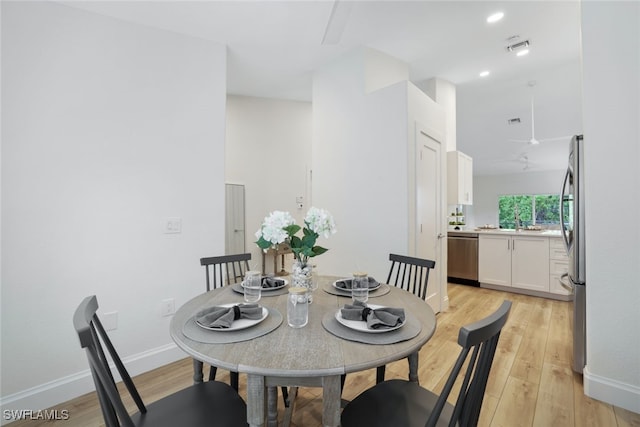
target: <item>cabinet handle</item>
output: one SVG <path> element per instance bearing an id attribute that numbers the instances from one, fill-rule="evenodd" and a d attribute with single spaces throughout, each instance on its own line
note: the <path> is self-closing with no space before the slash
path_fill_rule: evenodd
<path id="1" fill-rule="evenodd" d="M 510 246 L 510 240 L 507 240 L 507 249 L 510 250 L 511 249 Z"/>

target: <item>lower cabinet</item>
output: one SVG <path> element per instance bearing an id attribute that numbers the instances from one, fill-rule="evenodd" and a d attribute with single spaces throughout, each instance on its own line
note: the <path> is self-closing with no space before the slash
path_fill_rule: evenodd
<path id="1" fill-rule="evenodd" d="M 531 290 L 549 293 L 549 280 L 550 276 L 549 263 L 549 237 L 499 235 L 479 235 L 479 281 L 483 283 Z"/>
<path id="2" fill-rule="evenodd" d="M 564 243 L 561 238 L 550 238 L 550 250 L 549 254 L 550 258 L 549 264 L 550 266 L 550 270 L 549 283 L 550 281 L 549 291 L 554 294 L 565 296 L 569 296 L 571 292 L 560 284 L 560 277 L 568 272 L 568 257 Z"/>
<path id="3" fill-rule="evenodd" d="M 518 288 L 526 289 L 544 292 L 549 292 L 549 239 L 545 237 L 514 237 L 512 239 L 512 286 Z"/>
<path id="4" fill-rule="evenodd" d="M 505 286 L 511 286 L 511 236 L 493 235 L 479 235 L 479 242 L 478 265 L 478 278 L 480 283 L 484 283 Z"/>

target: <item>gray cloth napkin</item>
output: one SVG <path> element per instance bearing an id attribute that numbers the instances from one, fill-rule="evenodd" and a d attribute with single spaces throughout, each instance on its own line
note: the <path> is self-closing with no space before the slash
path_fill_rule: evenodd
<path id="1" fill-rule="evenodd" d="M 336 281 L 336 287 L 341 289 L 350 290 L 352 289 L 352 280 L 354 279 L 349 278 Z M 379 284 L 373 277 L 369 276 L 368 279 L 368 284 L 370 289 L 373 288 L 377 287 Z"/>
<path id="2" fill-rule="evenodd" d="M 284 280 L 275 278 L 270 276 L 264 276 L 266 277 L 262 277 L 262 288 L 269 288 L 278 287 L 284 285 Z"/>
<path id="3" fill-rule="evenodd" d="M 241 304 L 229 307 L 215 306 L 206 308 L 196 313 L 195 318 L 196 322 L 208 328 L 216 328 L 225 329 L 230 328 L 234 321 L 242 318 L 249 319 L 261 319 L 263 312 L 262 308 L 257 304 Z"/>
<path id="4" fill-rule="evenodd" d="M 376 309 L 372 309 L 364 303 L 357 301 L 352 304 L 346 304 L 341 310 L 342 318 L 346 320 L 365 321 L 368 329 L 383 329 L 392 328 L 401 324 L 405 321 L 405 314 L 404 309 L 400 308 L 383 307 Z"/>

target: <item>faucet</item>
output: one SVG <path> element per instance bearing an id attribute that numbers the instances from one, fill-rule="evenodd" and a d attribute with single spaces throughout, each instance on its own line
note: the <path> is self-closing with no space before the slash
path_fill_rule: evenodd
<path id="1" fill-rule="evenodd" d="M 514 210 L 515 227 L 516 231 L 520 231 L 521 229 L 521 223 L 518 206 L 516 203 Z"/>

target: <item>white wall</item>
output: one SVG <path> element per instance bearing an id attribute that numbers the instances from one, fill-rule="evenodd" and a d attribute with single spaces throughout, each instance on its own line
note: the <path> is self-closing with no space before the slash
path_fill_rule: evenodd
<path id="1" fill-rule="evenodd" d="M 252 253 L 252 261 L 260 270 L 262 256 L 260 250 L 255 243 L 255 232 L 259 229 L 264 217 L 274 210 L 288 211 L 295 217 L 298 224 L 302 226 L 305 213 L 310 208 L 309 176 L 308 172 L 311 167 L 311 130 L 312 110 L 311 103 L 238 96 L 228 96 L 227 101 L 227 116 L 225 164 L 225 178 L 227 183 L 240 184 L 245 185 L 246 235 L 246 251 Z M 304 208 L 299 210 L 296 206 L 296 196 L 304 196 Z M 273 269 L 273 259 L 270 255 L 266 261 L 267 273 Z M 288 255 L 285 261 L 287 265 L 291 264 L 293 257 Z"/>
<path id="2" fill-rule="evenodd" d="M 103 312 L 118 311 L 118 328 L 110 334 L 122 356 L 129 358 L 132 375 L 183 356 L 167 334 L 170 318 L 159 316 L 160 300 L 173 297 L 177 307 L 204 289 L 204 274 L 198 262 L 200 255 L 224 251 L 224 138 L 226 55 L 224 46 L 90 14 L 52 2 L 2 2 L 2 327 L 1 376 L 3 409 L 43 408 L 92 389 L 86 358 L 78 343 L 71 321 L 74 309 L 84 296 L 96 293 Z M 182 234 L 163 234 L 165 217 L 182 217 Z"/>
<path id="3" fill-rule="evenodd" d="M 331 249 L 316 260 L 321 274 L 325 270 L 340 275 L 349 275 L 354 271 L 365 271 L 376 277 L 386 277 L 389 252 L 395 250 L 405 253 L 407 245 L 407 122 L 406 85 L 396 85 L 365 95 L 365 76 L 367 49 L 352 53 L 314 73 L 313 86 L 313 144 L 312 148 L 313 170 L 313 202 L 315 206 L 328 209 L 333 213 L 338 230 L 324 246 Z M 366 77 L 372 86 L 374 74 L 371 70 Z M 388 82 L 388 73 L 379 73 Z"/>
<path id="4" fill-rule="evenodd" d="M 616 227 L 619 209 L 636 214 L 640 209 L 640 175 L 637 168 L 640 160 L 640 2 L 582 2 L 583 86 L 584 155 L 585 161 L 586 245 L 587 365 L 584 371 L 584 387 L 587 395 L 640 413 L 640 310 L 640 224 L 636 221 L 628 221 L 621 227 Z"/>
<path id="5" fill-rule="evenodd" d="M 490 224 L 498 226 L 499 218 L 498 199 L 500 195 L 521 194 L 561 194 L 563 179 L 565 171 L 558 171 L 530 172 L 517 174 L 503 175 L 482 175 L 473 177 L 473 185 L 474 201 L 473 205 L 464 207 L 468 228 Z"/>
<path id="6" fill-rule="evenodd" d="M 338 231 L 326 245 L 332 249 L 317 261 L 320 266 L 336 274 L 348 275 L 357 270 L 366 271 L 373 276 L 385 278 L 388 272 L 388 256 L 390 252 L 415 255 L 415 196 L 414 175 L 411 170 L 416 121 L 445 135 L 444 110 L 406 80 L 406 74 L 398 66 L 397 60 L 389 58 L 389 68 L 385 68 L 385 63 L 380 53 L 365 48 L 352 53 L 316 72 L 314 76 L 313 95 L 313 201 L 316 206 L 327 208 L 334 213 Z M 394 80 L 388 77 L 395 72 L 396 83 L 367 94 L 364 87 L 379 87 Z M 381 77 L 377 86 L 371 84 L 371 77 L 377 75 Z M 369 55 L 375 56 L 375 61 L 368 61 Z"/>

